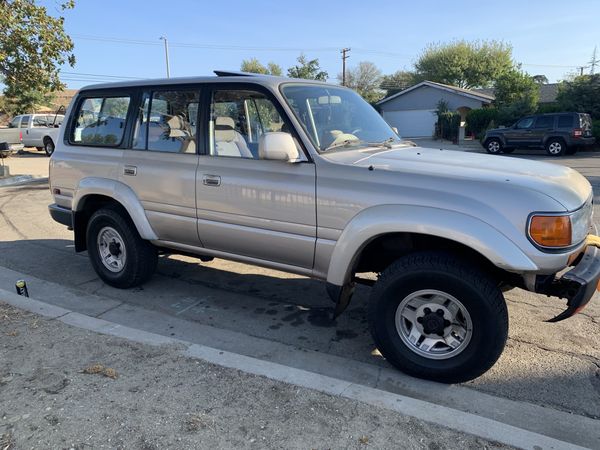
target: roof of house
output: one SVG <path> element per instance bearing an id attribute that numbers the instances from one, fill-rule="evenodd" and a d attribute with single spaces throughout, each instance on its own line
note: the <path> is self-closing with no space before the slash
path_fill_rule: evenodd
<path id="1" fill-rule="evenodd" d="M 560 83 L 549 83 L 545 84 L 539 84 L 539 103 L 550 103 L 555 102 L 557 97 Z M 482 94 L 493 96 L 494 94 L 494 88 L 483 88 L 481 89 L 475 89 L 473 90 Z"/>
<path id="2" fill-rule="evenodd" d="M 486 93 L 480 92 L 476 90 L 465 89 L 454 86 L 444 84 L 430 81 L 424 81 L 383 99 L 376 104 L 380 105 L 400 96 L 419 88 L 423 86 L 428 86 L 434 88 L 439 89 L 479 100 L 485 103 L 490 103 L 494 100 L 494 96 Z"/>

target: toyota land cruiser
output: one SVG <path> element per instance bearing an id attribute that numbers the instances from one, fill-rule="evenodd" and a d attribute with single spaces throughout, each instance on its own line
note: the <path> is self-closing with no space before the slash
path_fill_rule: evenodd
<path id="1" fill-rule="evenodd" d="M 350 89 L 313 81 L 218 71 L 216 77 L 171 79 L 95 85 L 82 89 L 71 103 L 50 163 L 50 187 L 55 202 L 48 207 L 53 219 L 73 229 L 76 252 L 87 250 L 93 267 L 104 283 L 123 289 L 144 283 L 154 272 L 159 252 L 226 258 L 325 280 L 337 316 L 348 306 L 356 283 L 373 284 L 367 313 L 372 335 L 381 354 L 393 365 L 411 375 L 446 382 L 461 382 L 481 375 L 496 362 L 506 343 L 509 319 L 502 289 L 513 286 L 567 300 L 567 309 L 551 321 L 565 320 L 587 305 L 600 279 L 600 261 L 593 237 L 588 237 L 592 223 L 592 188 L 585 178 L 570 168 L 549 164 L 474 154 L 421 148 L 403 142 L 368 103 Z M 378 273 L 377 281 L 373 283 L 364 273 Z"/>

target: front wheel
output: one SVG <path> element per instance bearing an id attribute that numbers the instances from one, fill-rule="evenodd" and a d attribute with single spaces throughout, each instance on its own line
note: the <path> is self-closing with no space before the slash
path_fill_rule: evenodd
<path id="1" fill-rule="evenodd" d="M 157 264 L 157 251 L 154 246 L 140 237 L 133 223 L 126 213 L 121 208 L 109 207 L 96 211 L 91 217 L 88 224 L 86 236 L 88 253 L 93 267 L 100 278 L 109 285 L 119 288 L 128 288 L 140 285 L 149 279 L 154 272 Z"/>
<path id="2" fill-rule="evenodd" d="M 464 382 L 476 378 L 492 367 L 503 351 L 508 333 L 508 313 L 504 299 L 497 284 L 474 266 L 445 253 L 424 252 L 405 256 L 396 261 L 382 273 L 372 292 L 369 307 L 369 322 L 372 335 L 381 354 L 393 365 L 402 371 L 417 377 L 448 383 Z"/>
<path id="3" fill-rule="evenodd" d="M 503 149 L 503 145 L 499 138 L 491 138 L 486 140 L 484 146 L 487 152 L 491 154 L 499 154 L 501 153 Z"/>

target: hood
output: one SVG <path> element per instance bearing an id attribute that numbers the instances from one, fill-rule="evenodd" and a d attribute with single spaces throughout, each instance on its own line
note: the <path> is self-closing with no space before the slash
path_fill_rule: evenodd
<path id="1" fill-rule="evenodd" d="M 591 186 L 585 178 L 573 169 L 561 165 L 518 158 L 489 155 L 467 152 L 414 147 L 396 147 L 388 150 L 369 149 L 341 151 L 322 155 L 331 161 L 363 167 L 373 166 L 374 169 L 432 176 L 443 176 L 447 178 L 464 179 L 503 184 L 509 183 L 539 192 L 553 198 L 569 211 L 579 208 L 591 195 Z"/>

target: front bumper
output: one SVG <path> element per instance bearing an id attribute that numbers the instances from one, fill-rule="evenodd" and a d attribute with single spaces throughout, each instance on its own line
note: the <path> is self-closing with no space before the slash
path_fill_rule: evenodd
<path id="1" fill-rule="evenodd" d="M 51 216 L 55 221 L 64 225 L 72 229 L 72 213 L 70 209 L 59 206 L 55 204 L 48 205 L 49 212 Z"/>
<path id="2" fill-rule="evenodd" d="M 589 243 L 575 267 L 558 278 L 554 277 L 538 277 L 535 288 L 535 292 L 567 299 L 567 309 L 560 314 L 547 322 L 557 322 L 568 318 L 579 312 L 588 304 L 597 288 L 600 281 L 600 250 L 595 246 L 598 242 L 598 238 L 594 236 L 590 236 Z"/>

